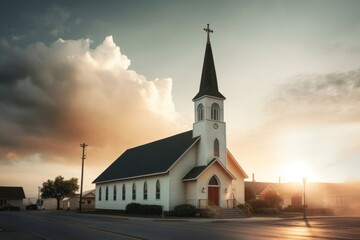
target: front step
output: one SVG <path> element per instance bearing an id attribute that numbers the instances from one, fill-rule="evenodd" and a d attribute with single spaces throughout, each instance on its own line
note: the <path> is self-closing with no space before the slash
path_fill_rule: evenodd
<path id="1" fill-rule="evenodd" d="M 240 210 L 236 208 L 224 208 L 220 210 L 220 216 L 218 217 L 223 218 L 243 218 L 247 217 L 245 213 L 244 213 Z"/>

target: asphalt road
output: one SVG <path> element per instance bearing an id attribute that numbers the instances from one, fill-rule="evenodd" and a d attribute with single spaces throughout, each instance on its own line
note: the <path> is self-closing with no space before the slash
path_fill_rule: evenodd
<path id="1" fill-rule="evenodd" d="M 311 218 L 306 221 L 301 219 L 250 218 L 234 220 L 197 219 L 189 220 L 168 220 L 131 218 L 90 214 L 80 214 L 72 212 L 50 211 L 27 211 L 25 212 L 0 212 L 0 239 L 3 240 L 60 240 L 68 239 L 80 240 L 135 239 L 178 240 L 205 239 L 293 239 L 360 239 L 360 217 L 343 217 Z"/>

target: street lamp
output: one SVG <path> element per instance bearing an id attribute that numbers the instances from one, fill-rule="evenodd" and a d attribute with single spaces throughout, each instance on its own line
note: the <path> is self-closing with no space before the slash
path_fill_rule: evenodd
<path id="1" fill-rule="evenodd" d="M 303 218 L 306 219 L 306 206 L 305 193 L 306 177 L 303 177 Z"/>

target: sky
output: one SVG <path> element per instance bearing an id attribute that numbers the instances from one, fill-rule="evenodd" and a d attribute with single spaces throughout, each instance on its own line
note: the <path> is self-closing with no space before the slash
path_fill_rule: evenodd
<path id="1" fill-rule="evenodd" d="M 296 0 L 170 1 L 119 1 L 111 0 L 97 1 L 37 0 L 31 1 L 5 0 L 0 2 L 0 186 L 23 186 L 27 197 L 37 197 L 38 185 L 61 174 L 66 179 L 81 176 L 81 143 L 87 143 L 84 178 L 84 190 L 95 188 L 91 182 L 127 149 L 191 129 L 194 121 L 194 108 L 192 99 L 198 91 L 207 36 L 203 29 L 208 22 L 212 30 L 211 41 L 220 92 L 225 96 L 225 116 L 228 148 L 251 179 L 254 172 L 255 181 L 300 181 L 304 175 L 309 181 L 326 182 L 360 181 L 360 29 L 359 0 Z"/>

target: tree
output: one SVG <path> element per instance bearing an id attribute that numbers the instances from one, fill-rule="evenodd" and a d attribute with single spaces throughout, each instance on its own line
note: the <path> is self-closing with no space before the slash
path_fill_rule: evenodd
<path id="1" fill-rule="evenodd" d="M 71 178 L 68 180 L 64 180 L 64 177 L 60 176 L 57 176 L 54 181 L 49 179 L 45 182 L 43 182 L 41 190 L 41 197 L 46 199 L 47 198 L 56 198 L 57 202 L 57 210 L 61 209 L 60 208 L 60 200 L 61 200 L 65 197 L 70 197 L 76 194 L 74 193 L 79 189 L 78 180 L 77 178 Z"/>
<path id="2" fill-rule="evenodd" d="M 252 199 L 256 199 L 256 196 L 251 188 L 247 187 L 245 187 L 245 202 L 247 202 L 247 201 Z"/>
<path id="3" fill-rule="evenodd" d="M 282 203 L 283 199 L 274 191 L 269 191 L 264 194 L 263 199 L 273 208 L 280 208 L 280 204 Z"/>

